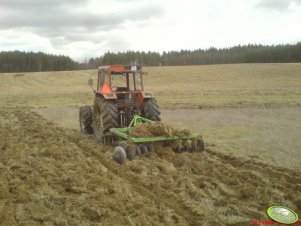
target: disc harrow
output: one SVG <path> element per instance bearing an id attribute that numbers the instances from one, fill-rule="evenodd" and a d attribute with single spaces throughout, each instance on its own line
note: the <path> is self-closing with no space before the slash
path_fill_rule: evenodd
<path id="1" fill-rule="evenodd" d="M 113 137 L 119 141 L 117 146 L 115 146 L 114 150 L 113 159 L 120 164 L 123 164 L 127 159 L 132 160 L 136 157 L 140 157 L 142 155 L 148 155 L 155 150 L 155 146 L 152 144 L 155 142 L 163 143 L 165 147 L 166 146 L 171 147 L 173 151 L 179 153 L 188 151 L 189 152 L 200 152 L 204 150 L 204 142 L 202 138 L 199 134 L 195 133 L 190 133 L 189 135 L 177 136 L 167 136 L 167 135 L 151 137 L 133 137 L 131 134 L 132 129 L 139 124 L 144 123 L 154 124 L 156 122 L 142 117 L 138 115 L 135 115 L 130 123 L 128 127 L 122 128 L 111 128 L 108 136 Z"/>

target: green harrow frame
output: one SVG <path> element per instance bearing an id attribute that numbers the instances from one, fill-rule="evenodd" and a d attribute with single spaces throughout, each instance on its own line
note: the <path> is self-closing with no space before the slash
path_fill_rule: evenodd
<path id="1" fill-rule="evenodd" d="M 139 138 L 129 136 L 132 129 L 132 128 L 141 123 L 155 123 L 154 121 L 144 118 L 138 115 L 135 115 L 132 120 L 128 127 L 124 128 L 112 128 L 110 129 L 110 133 L 129 142 L 135 143 L 139 143 L 158 142 L 163 141 L 182 140 L 190 140 L 198 138 L 198 134 L 194 133 L 188 136 L 179 137 L 177 136 L 167 136 L 149 137 L 145 137 Z"/>
<path id="2" fill-rule="evenodd" d="M 109 131 L 109 137 L 118 138 L 116 139 L 125 141 L 125 143 L 119 141 L 119 145 L 115 147 L 113 155 L 113 159 L 120 164 L 124 163 L 126 159 L 133 160 L 136 156 L 140 156 L 143 154 L 147 154 L 155 149 L 154 148 L 151 142 L 158 142 L 175 141 L 176 147 L 172 147 L 175 152 L 181 152 L 185 149 L 180 143 L 184 140 L 194 140 L 192 150 L 198 152 L 204 150 L 204 143 L 201 137 L 197 133 L 193 133 L 188 136 L 180 136 L 182 137 L 174 136 L 168 136 L 146 137 L 131 137 L 131 131 L 137 124 L 146 123 L 155 123 L 154 121 L 144 118 L 138 115 L 135 115 L 132 120 L 128 127 L 124 128 L 111 128 Z M 190 149 L 186 147 L 186 150 Z"/>

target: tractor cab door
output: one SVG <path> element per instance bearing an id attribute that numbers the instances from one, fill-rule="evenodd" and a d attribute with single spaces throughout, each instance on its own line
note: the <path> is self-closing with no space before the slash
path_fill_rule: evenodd
<path id="1" fill-rule="evenodd" d="M 111 88 L 111 74 L 104 71 L 100 71 L 98 75 L 98 79 L 97 90 L 100 91 L 103 87 L 105 85 Z"/>
<path id="2" fill-rule="evenodd" d="M 134 82 L 135 86 L 135 91 L 143 91 L 143 85 L 142 74 L 140 73 L 136 73 L 134 74 L 135 80 L 135 84 Z"/>
<path id="3" fill-rule="evenodd" d="M 142 74 L 137 72 L 135 73 L 129 73 L 127 77 L 127 85 L 130 91 L 143 91 L 143 87 Z"/>

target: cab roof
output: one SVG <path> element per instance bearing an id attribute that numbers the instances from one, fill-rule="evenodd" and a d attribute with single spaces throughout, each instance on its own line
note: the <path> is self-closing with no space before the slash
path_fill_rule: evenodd
<path id="1" fill-rule="evenodd" d="M 103 71 L 105 72 L 114 74 L 136 72 L 142 72 L 142 67 L 140 66 L 123 65 L 111 65 L 109 66 L 102 66 L 98 68 L 98 69 L 99 72 Z"/>

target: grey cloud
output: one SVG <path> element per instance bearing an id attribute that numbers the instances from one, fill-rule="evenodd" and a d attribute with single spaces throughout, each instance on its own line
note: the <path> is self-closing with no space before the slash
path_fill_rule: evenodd
<path id="1" fill-rule="evenodd" d="M 80 27 L 90 28 L 97 27 L 101 28 L 103 26 L 108 25 L 112 25 L 117 24 L 122 22 L 122 17 L 110 16 L 81 12 L 75 13 L 66 11 L 59 9 L 54 10 L 50 10 L 42 12 L 22 12 L 12 11 L 8 13 L 2 13 L 0 16 L 0 28 L 10 28 L 23 27 L 46 28 L 52 29 L 55 28 L 75 27 L 82 28 Z"/>
<path id="2" fill-rule="evenodd" d="M 92 13 L 85 10 L 80 10 L 86 5 L 88 1 L 74 0 L 63 1 L 63 5 L 59 2 L 62 0 L 23 0 L 0 0 L 0 28 L 29 27 L 50 27 L 48 28 L 57 27 L 80 27 L 99 28 L 112 26 L 120 24 L 127 20 L 138 21 L 143 20 L 141 21 L 147 20 L 152 17 L 157 17 L 162 15 L 162 8 L 156 5 L 147 4 L 143 7 L 138 8 L 134 6 L 133 9 L 108 14 L 105 10 L 100 10 L 99 13 Z M 23 8 L 23 5 L 29 7 L 30 5 L 35 7 L 28 10 Z M 74 5 L 74 3 L 78 3 L 81 2 L 81 5 Z M 70 6 L 65 5 L 70 3 Z"/>
<path id="3" fill-rule="evenodd" d="M 99 33 L 122 28 L 122 24 L 126 21 L 130 21 L 141 22 L 146 21 L 153 17 L 159 17 L 163 13 L 162 8 L 155 4 L 133 5 L 130 10 L 126 10 L 108 14 L 105 10 L 99 10 L 99 13 L 92 13 L 84 9 L 89 4 L 89 0 L 4 0 L 0 0 L 0 30 L 13 29 L 22 29 L 33 33 L 43 37 L 49 38 L 50 42 L 55 46 L 67 44 L 72 42 L 87 41 L 95 43 L 103 43 L 108 38 L 99 34 Z"/>
<path id="4" fill-rule="evenodd" d="M 298 4 L 301 5 L 301 0 L 260 0 L 257 5 L 258 8 L 265 8 L 274 10 L 283 11 L 287 10 L 292 3 Z"/>
<path id="5" fill-rule="evenodd" d="M 83 5 L 87 3 L 89 1 L 87 0 L 63 0 L 65 1 L 59 0 L 1 0 L 0 3 L 0 7 L 3 8 L 25 9 L 28 9 L 33 8 L 31 9 L 37 8 L 41 9 L 45 8 L 49 8 L 53 7 L 55 8 L 73 5 Z"/>
<path id="6" fill-rule="evenodd" d="M 61 47 L 65 45 L 69 44 L 73 42 L 77 42 L 86 41 L 96 44 L 103 43 L 106 39 L 107 37 L 103 35 L 96 34 L 89 32 L 91 33 L 85 32 L 81 33 L 69 32 L 70 33 L 66 33 L 62 36 L 57 35 L 50 39 L 50 41 L 54 47 Z"/>

